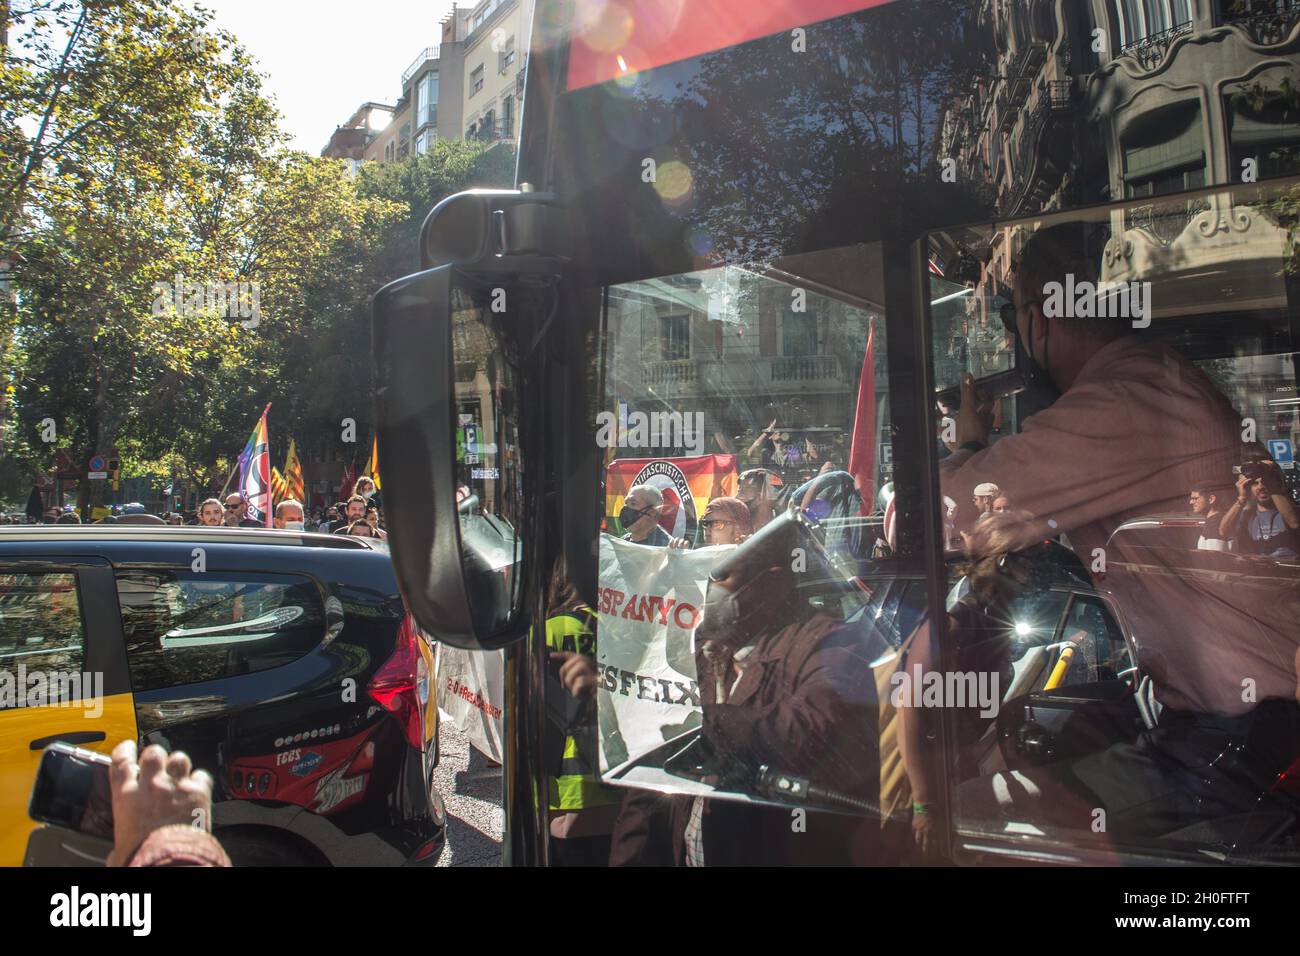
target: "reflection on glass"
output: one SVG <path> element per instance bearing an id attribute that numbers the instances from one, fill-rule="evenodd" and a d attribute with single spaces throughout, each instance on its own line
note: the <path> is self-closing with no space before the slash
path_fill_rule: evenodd
<path id="1" fill-rule="evenodd" d="M 1056 396 L 1041 411 L 1003 418 L 1015 425 L 994 436 L 987 408 L 958 411 L 962 439 L 939 464 L 942 490 L 955 501 L 968 560 L 966 594 L 951 611 L 938 644 L 926 627 L 924 661 L 933 667 L 941 643 L 950 653 L 946 679 L 968 671 L 1000 676 L 1006 691 L 987 727 L 966 727 L 949 759 L 958 783 L 958 824 L 998 835 L 1049 833 L 1108 847 L 1147 842 L 1222 856 L 1289 856 L 1300 807 L 1285 781 L 1300 753 L 1297 665 L 1300 660 L 1300 517 L 1291 465 L 1296 398 L 1295 291 L 1286 278 L 1289 235 L 1274 213 L 1278 188 L 1253 186 L 1199 193 L 1182 202 L 1201 210 L 1171 235 L 1125 206 L 932 236 L 934 248 L 954 247 L 984 265 L 978 294 L 1010 300 L 1007 327 L 1018 343 L 1015 353 Z M 993 657 L 977 665 L 962 655 L 981 634 Z M 915 788 L 932 787 L 923 760 L 908 768 Z M 1012 510 L 993 514 L 993 497 L 1006 498 Z M 936 310 L 936 328 L 951 323 Z"/>

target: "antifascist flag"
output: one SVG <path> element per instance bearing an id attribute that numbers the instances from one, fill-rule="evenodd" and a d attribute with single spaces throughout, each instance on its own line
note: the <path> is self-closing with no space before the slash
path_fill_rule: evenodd
<path id="1" fill-rule="evenodd" d="M 711 498 L 734 495 L 737 487 L 736 456 L 728 454 L 712 454 L 694 457 L 650 459 L 616 459 L 608 465 L 606 484 L 606 515 L 617 516 L 629 490 L 636 485 L 647 484 L 659 490 L 663 496 L 664 506 L 659 523 L 670 536 L 693 538 L 698 520 Z"/>
<path id="2" fill-rule="evenodd" d="M 257 423 L 240 457 L 240 491 L 247 503 L 247 514 L 249 518 L 267 527 L 272 527 L 271 486 L 271 472 L 267 424 L 268 403 Z"/>
<path id="3" fill-rule="evenodd" d="M 297 455 L 295 441 L 291 438 L 284 469 L 283 480 L 286 488 L 282 497 L 294 499 L 305 505 L 305 484 L 300 461 Z"/>
<path id="4" fill-rule="evenodd" d="M 874 363 L 874 324 L 870 324 L 865 355 L 860 378 L 848 466 L 848 470 L 854 477 L 861 499 L 861 513 L 865 515 L 870 513 L 874 505 L 875 491 L 876 446 L 877 438 Z"/>

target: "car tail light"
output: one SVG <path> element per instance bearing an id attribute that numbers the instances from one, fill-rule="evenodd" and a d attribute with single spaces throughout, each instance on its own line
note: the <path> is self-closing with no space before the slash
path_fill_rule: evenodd
<path id="1" fill-rule="evenodd" d="M 406 613 L 398 629 L 396 651 L 377 671 L 367 686 L 367 692 L 374 701 L 398 718 L 408 742 L 417 749 L 423 749 L 423 705 L 421 691 L 427 701 L 429 679 L 428 668 L 419 650 L 420 638 L 413 618 Z"/>

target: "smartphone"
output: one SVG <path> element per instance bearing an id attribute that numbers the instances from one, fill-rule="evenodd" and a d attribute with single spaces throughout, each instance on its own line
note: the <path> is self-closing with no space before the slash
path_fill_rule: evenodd
<path id="1" fill-rule="evenodd" d="M 109 756 L 56 741 L 43 750 L 29 804 L 29 816 L 36 822 L 49 824 L 111 841 L 114 834 L 109 771 L 111 764 Z"/>
<path id="2" fill-rule="evenodd" d="M 1023 372 L 1017 368 L 974 380 L 975 392 L 981 403 L 985 404 L 1015 395 L 1025 390 L 1026 386 Z M 954 411 L 961 406 L 961 387 L 959 385 L 935 391 L 936 402 Z"/>

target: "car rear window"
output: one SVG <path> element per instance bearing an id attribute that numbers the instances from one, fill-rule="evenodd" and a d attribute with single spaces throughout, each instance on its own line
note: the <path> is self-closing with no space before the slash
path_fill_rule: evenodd
<path id="1" fill-rule="evenodd" d="M 285 574 L 201 572 L 148 569 L 122 569 L 116 576 L 133 687 L 138 692 L 266 670 L 295 660 L 314 648 L 325 635 L 325 615 L 319 590 L 311 578 Z"/>

